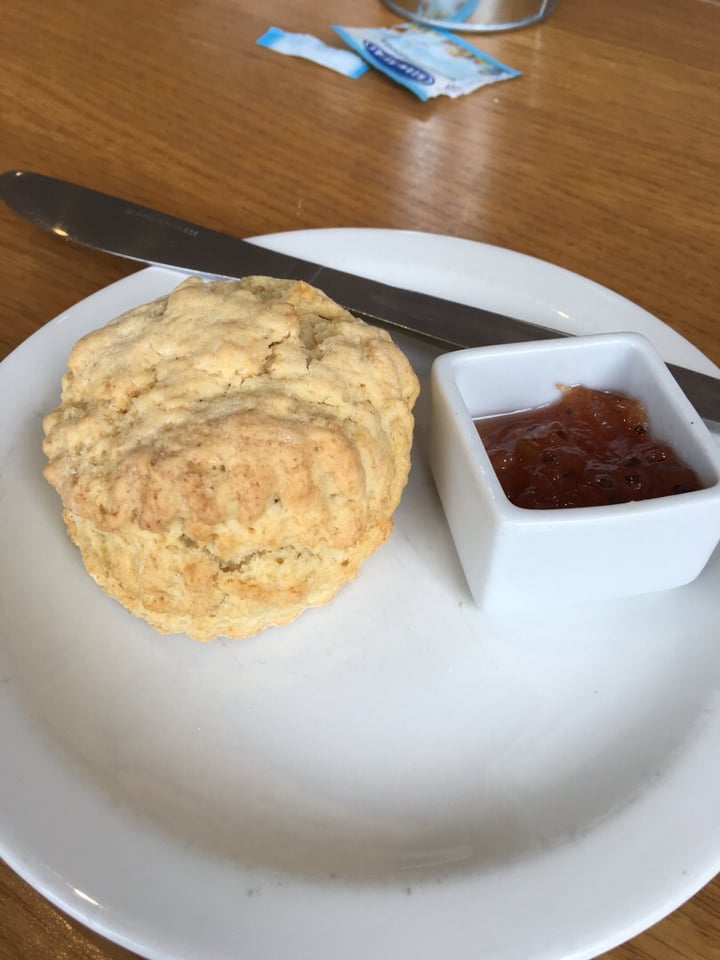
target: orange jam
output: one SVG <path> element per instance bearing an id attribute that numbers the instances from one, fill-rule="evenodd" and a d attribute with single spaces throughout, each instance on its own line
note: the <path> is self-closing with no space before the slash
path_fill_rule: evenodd
<path id="1" fill-rule="evenodd" d="M 650 434 L 645 411 L 640 401 L 615 393 L 574 386 L 562 388 L 562 397 L 555 402 L 533 409 L 474 420 L 475 424 L 508 499 L 520 508 L 539 509 L 607 505 L 654 498 L 697 490 L 701 487 L 695 472 L 679 459 L 669 445 L 657 441 Z"/>

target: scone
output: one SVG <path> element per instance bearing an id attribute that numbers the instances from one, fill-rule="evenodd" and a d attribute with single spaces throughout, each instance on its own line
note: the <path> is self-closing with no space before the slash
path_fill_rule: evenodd
<path id="1" fill-rule="evenodd" d="M 307 283 L 252 276 L 241 281 L 188 279 L 168 295 L 132 310 L 80 340 L 70 354 L 59 407 L 44 419 L 45 476 L 62 497 L 64 520 L 91 576 L 125 607 L 163 633 L 185 633 L 200 641 L 219 636 L 245 637 L 294 619 L 307 607 L 323 604 L 357 574 L 363 561 L 386 540 L 409 472 L 413 425 L 412 409 L 420 386 L 408 362 L 387 333 L 359 320 Z"/>

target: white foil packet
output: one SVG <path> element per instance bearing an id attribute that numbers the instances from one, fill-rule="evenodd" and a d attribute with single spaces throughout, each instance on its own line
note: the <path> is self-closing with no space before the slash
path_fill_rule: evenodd
<path id="1" fill-rule="evenodd" d="M 273 26 L 255 42 L 259 45 L 283 54 L 303 58 L 329 68 L 351 78 L 357 78 L 366 72 L 369 68 L 368 64 L 360 57 L 350 51 L 329 46 L 319 39 L 309 34 L 292 33 Z"/>
<path id="2" fill-rule="evenodd" d="M 460 37 L 448 31 L 412 23 L 404 23 L 389 27 L 347 27 L 332 25 L 339 36 L 369 64 L 409 89 L 423 101 L 441 95 L 456 97 L 472 92 L 482 86 L 519 76 L 520 71 L 503 64 Z"/>

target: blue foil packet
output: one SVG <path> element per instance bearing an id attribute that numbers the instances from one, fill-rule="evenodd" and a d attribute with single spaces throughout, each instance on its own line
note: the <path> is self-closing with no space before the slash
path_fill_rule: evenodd
<path id="1" fill-rule="evenodd" d="M 423 101 L 441 95 L 456 97 L 466 94 L 485 85 L 519 76 L 521 72 L 501 63 L 463 39 L 448 31 L 412 23 L 404 23 L 389 27 L 350 28 L 333 24 L 333 28 L 345 42 L 372 66 L 409 89 Z"/>
<path id="2" fill-rule="evenodd" d="M 280 53 L 309 60 L 352 78 L 356 78 L 364 74 L 369 68 L 368 64 L 355 54 L 347 50 L 329 46 L 319 39 L 309 34 L 291 33 L 273 26 L 256 41 L 258 45 L 272 49 Z"/>

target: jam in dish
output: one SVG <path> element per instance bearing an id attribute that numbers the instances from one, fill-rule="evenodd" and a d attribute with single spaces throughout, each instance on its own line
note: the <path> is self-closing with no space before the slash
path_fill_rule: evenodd
<path id="1" fill-rule="evenodd" d="M 477 419 L 475 424 L 507 497 L 515 506 L 537 509 L 607 505 L 654 498 L 696 490 L 702 487 L 695 473 L 677 457 L 672 448 L 651 436 L 644 407 L 637 399 L 581 386 L 562 387 L 562 396 L 556 402 L 529 410 Z"/>

